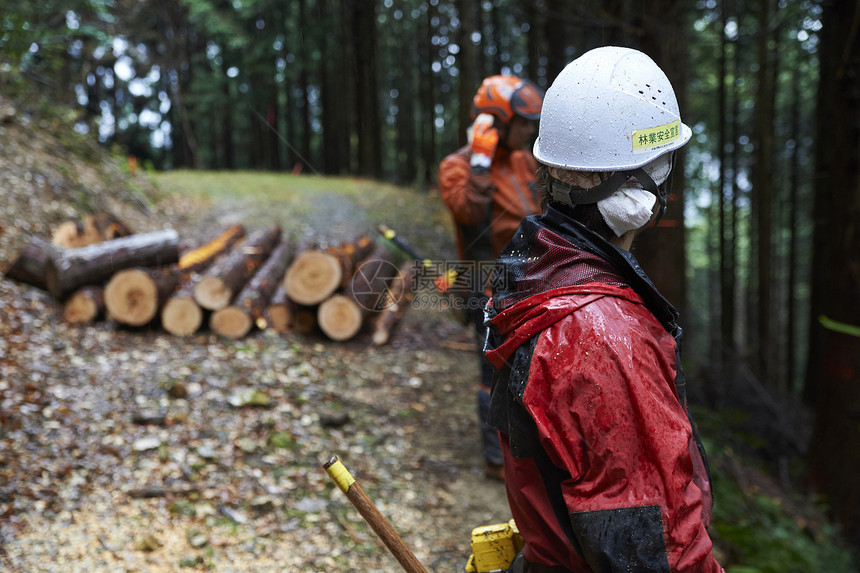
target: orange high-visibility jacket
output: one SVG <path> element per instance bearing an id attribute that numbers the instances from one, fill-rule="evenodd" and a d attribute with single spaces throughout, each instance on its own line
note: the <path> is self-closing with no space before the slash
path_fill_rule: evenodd
<path id="1" fill-rule="evenodd" d="M 466 146 L 449 155 L 441 162 L 438 175 L 440 195 L 453 217 L 456 229 L 459 254 L 463 260 L 476 261 L 492 261 L 496 259 L 513 235 L 523 218 L 540 211 L 536 188 L 536 161 L 530 152 L 522 150 L 511 151 L 499 149 L 488 172 L 474 172 L 469 162 L 471 155 L 470 147 Z"/>

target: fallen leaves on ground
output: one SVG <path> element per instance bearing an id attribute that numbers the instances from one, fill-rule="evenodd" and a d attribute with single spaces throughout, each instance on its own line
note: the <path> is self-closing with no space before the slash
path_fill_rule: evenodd
<path id="1" fill-rule="evenodd" d="M 398 564 L 324 472 L 321 465 L 337 454 L 428 570 L 461 570 L 468 554 L 471 528 L 509 520 L 503 485 L 484 480 L 479 453 L 473 387 L 478 368 L 471 333 L 449 314 L 431 309 L 409 310 L 390 345 L 376 349 L 365 334 L 345 344 L 329 342 L 317 334 L 303 337 L 258 332 L 241 341 L 230 341 L 206 332 L 187 338 L 172 337 L 157 329 L 121 329 L 109 322 L 79 326 L 62 323 L 56 302 L 44 292 L 0 278 L 0 564 L 10 571 L 300 571 L 400 571 Z M 97 188 L 94 176 L 70 175 L 51 163 L 52 146 L 38 138 L 26 139 L 20 123 L 2 126 L 4 146 L 0 156 L 0 183 L 6 192 L 0 236 L 0 258 L 7 261 L 28 232 L 46 236 L 52 225 L 74 213 L 69 201 L 82 187 Z M 146 208 L 111 206 L 138 232 L 170 225 L 190 234 L 236 214 L 235 204 L 218 210 L 183 198 L 165 197 Z M 244 220 L 268 225 L 272 205 L 243 205 Z M 341 204 L 345 222 L 355 207 Z"/>

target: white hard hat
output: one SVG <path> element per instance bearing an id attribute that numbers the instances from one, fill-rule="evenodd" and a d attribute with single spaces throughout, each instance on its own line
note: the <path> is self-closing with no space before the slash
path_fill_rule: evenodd
<path id="1" fill-rule="evenodd" d="M 567 65 L 546 92 L 534 152 L 535 157 L 543 164 L 578 171 L 616 171 L 640 167 L 683 146 L 691 137 L 691 129 L 681 122 L 678 104 L 672 86 L 663 71 L 646 55 L 634 49 L 618 47 L 600 47 L 587 52 Z"/>

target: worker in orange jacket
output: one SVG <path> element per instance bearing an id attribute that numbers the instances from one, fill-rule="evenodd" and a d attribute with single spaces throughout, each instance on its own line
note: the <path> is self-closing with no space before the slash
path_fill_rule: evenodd
<path id="1" fill-rule="evenodd" d="M 446 157 L 440 164 L 438 178 L 441 198 L 451 213 L 455 225 L 459 255 L 464 267 L 475 271 L 460 279 L 461 304 L 467 319 L 476 328 L 481 374 L 478 396 L 478 413 L 481 430 L 482 453 L 486 461 L 485 472 L 489 478 L 503 479 L 503 458 L 496 433 L 486 424 L 493 370 L 482 352 L 486 329 L 483 324 L 483 309 L 488 299 L 488 290 L 479 267 L 492 265 L 513 235 L 523 218 L 541 211 L 536 189 L 536 160 L 528 149 L 536 132 L 535 120 L 539 119 L 544 93 L 533 83 L 515 76 L 495 75 L 485 79 L 473 99 L 472 116 L 474 121 L 469 131 L 469 144 Z"/>

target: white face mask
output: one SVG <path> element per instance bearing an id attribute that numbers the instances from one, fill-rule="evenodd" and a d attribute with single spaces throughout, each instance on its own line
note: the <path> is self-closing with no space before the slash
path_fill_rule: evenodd
<path id="1" fill-rule="evenodd" d="M 597 203 L 598 208 L 610 228 L 618 237 L 631 230 L 638 229 L 644 226 L 650 221 L 657 198 L 651 193 L 643 189 L 635 179 L 629 181 L 609 197 Z M 670 154 L 666 154 L 642 167 L 658 186 L 667 180 L 671 169 Z"/>

